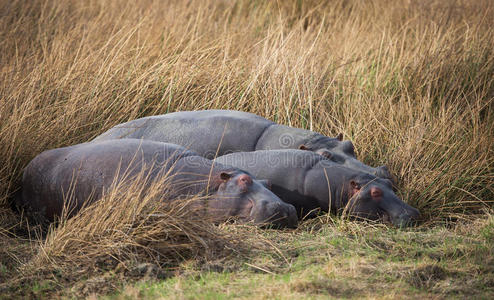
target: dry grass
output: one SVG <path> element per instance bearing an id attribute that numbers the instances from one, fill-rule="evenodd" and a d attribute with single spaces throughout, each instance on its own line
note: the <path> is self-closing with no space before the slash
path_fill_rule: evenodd
<path id="1" fill-rule="evenodd" d="M 172 264 L 187 258 L 199 256 L 204 257 L 217 257 L 237 249 L 242 252 L 241 242 L 221 231 L 202 212 L 194 202 L 200 202 L 205 200 L 198 197 L 185 201 L 165 202 L 156 199 L 163 199 L 163 193 L 169 190 L 166 181 L 156 181 L 151 188 L 147 189 L 142 176 L 128 185 L 118 184 L 95 205 L 87 206 L 72 218 L 62 217 L 58 224 L 49 231 L 45 239 L 41 241 L 39 255 L 35 258 L 36 262 L 30 262 L 29 267 L 38 267 L 51 263 L 59 269 L 79 269 L 82 273 L 87 273 L 87 265 L 97 263 L 100 258 L 106 259 L 112 257 L 115 263 L 140 260 L 151 261 L 159 265 Z"/>
<path id="2" fill-rule="evenodd" d="M 214 225 L 215 221 L 206 215 L 199 205 L 205 200 L 199 196 L 182 201 L 156 201 L 167 197 L 168 181 L 160 179 L 150 184 L 145 172 L 141 172 L 137 178 L 129 178 L 111 187 L 97 203 L 82 208 L 75 216 L 68 218 L 66 213 L 60 217 L 57 223 L 52 224 L 47 232 L 35 231 L 38 235 L 19 243 L 24 249 L 18 247 L 2 250 L 2 256 L 23 255 L 22 259 L 10 262 L 9 269 L 17 269 L 18 273 L 2 284 L 4 280 L 0 280 L 0 292 L 9 292 L 14 295 L 31 296 L 29 288 L 12 291 L 12 287 L 20 285 L 29 286 L 45 281 L 55 290 L 74 283 L 83 278 L 88 278 L 112 270 L 122 277 L 106 278 L 99 287 L 103 289 L 115 288 L 117 280 L 123 281 L 142 277 L 151 272 L 156 276 L 167 276 L 162 270 L 175 268 L 181 261 L 193 259 L 203 264 L 213 260 L 219 262 L 233 256 L 237 258 L 245 256 L 248 251 L 265 248 L 251 238 L 244 236 L 247 231 L 231 232 Z M 17 241 L 6 233 L 0 232 L 5 241 Z M 7 264 L 8 260 L 2 258 L 2 267 Z"/>
<path id="3" fill-rule="evenodd" d="M 23 166 L 43 150 L 87 141 L 118 123 L 144 116 L 178 110 L 226 108 L 250 111 L 284 124 L 312 129 L 331 136 L 340 132 L 355 143 L 359 158 L 370 165 L 387 164 L 398 179 L 400 197 L 420 210 L 428 223 L 442 222 L 480 213 L 492 205 L 494 197 L 494 122 L 493 110 L 494 88 L 494 6 L 490 0 L 470 1 L 385 1 L 340 0 L 334 1 L 168 1 L 146 0 L 135 2 L 121 0 L 59 1 L 37 0 L 0 1 L 0 205 L 6 207 L 9 196 L 18 188 Z M 164 253 L 210 249 L 207 243 L 226 242 L 220 229 L 189 221 L 187 211 L 177 207 L 155 207 L 147 202 L 135 203 L 132 194 L 122 193 L 92 209 L 52 231 L 40 246 L 39 261 L 63 268 L 77 262 L 78 257 L 95 257 L 104 252 L 121 260 L 144 254 L 154 259 L 161 250 L 145 247 L 169 233 Z M 173 218 L 164 221 L 150 216 L 156 210 Z M 124 211 L 120 204 L 134 207 L 133 213 Z"/>
<path id="4" fill-rule="evenodd" d="M 115 124 L 142 116 L 186 109 L 229 108 L 251 111 L 285 124 L 313 129 L 329 135 L 341 132 L 355 143 L 360 158 L 371 165 L 386 163 L 399 178 L 401 194 L 405 200 L 419 208 L 428 219 L 438 220 L 483 209 L 493 199 L 493 139 L 494 55 L 492 50 L 494 9 L 490 1 L 421 2 L 399 1 L 334 1 L 330 2 L 268 1 L 140 1 L 136 3 L 125 1 L 2 1 L 0 25 L 1 54 L 0 117 L 0 191 L 5 202 L 6 196 L 15 189 L 22 169 L 35 155 L 45 149 L 87 141 Z"/>

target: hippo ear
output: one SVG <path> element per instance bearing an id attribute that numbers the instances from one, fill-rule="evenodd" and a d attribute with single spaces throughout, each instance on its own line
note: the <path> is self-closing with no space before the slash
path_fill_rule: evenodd
<path id="1" fill-rule="evenodd" d="M 360 190 L 361 188 L 360 184 L 355 181 L 356 180 L 352 180 L 351 179 L 350 184 L 352 188 L 352 189 L 356 190 Z"/>
<path id="2" fill-rule="evenodd" d="M 304 144 L 301 144 L 299 147 L 300 150 L 305 150 L 309 151 L 311 149 L 307 148 Z"/>
<path id="3" fill-rule="evenodd" d="M 356 194 L 360 192 L 361 187 L 359 183 L 354 180 L 351 180 L 350 183 L 350 187 L 351 187 L 349 192 L 349 196 L 350 198 L 354 196 Z"/>
<path id="4" fill-rule="evenodd" d="M 229 180 L 233 177 L 233 173 L 232 172 L 228 172 L 224 171 L 219 174 L 220 179 L 225 182 Z"/>
<path id="5" fill-rule="evenodd" d="M 344 140 L 343 139 L 343 133 L 339 133 L 336 138 L 340 141 Z"/>

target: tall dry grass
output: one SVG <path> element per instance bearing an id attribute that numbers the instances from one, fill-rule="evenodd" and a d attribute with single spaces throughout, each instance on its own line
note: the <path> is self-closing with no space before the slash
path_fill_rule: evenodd
<path id="1" fill-rule="evenodd" d="M 493 111 L 494 85 L 494 6 L 491 1 L 385 1 L 340 0 L 332 1 L 111 1 L 101 0 L 79 1 L 0 1 L 0 191 L 3 204 L 10 193 L 17 188 L 22 169 L 34 156 L 46 149 L 87 141 L 118 123 L 144 116 L 178 110 L 226 108 L 250 111 L 284 124 L 312 129 L 328 135 L 342 133 L 355 143 L 359 158 L 370 165 L 387 164 L 399 180 L 399 193 L 406 201 L 420 209 L 426 219 L 433 221 L 479 212 L 493 201 L 494 132 Z"/>
<path id="2" fill-rule="evenodd" d="M 40 230 L 31 230 L 34 234 L 28 239 L 22 240 L 11 236 L 9 230 L 0 230 L 0 243 L 5 243 L 0 250 L 0 295 L 8 298 L 17 297 L 27 298 L 40 297 L 36 294 L 40 287 L 51 296 L 64 288 L 78 284 L 74 288 L 76 294 L 81 292 L 84 296 L 96 292 L 109 292 L 125 282 L 148 276 L 162 278 L 176 272 L 183 261 L 192 260 L 204 266 L 228 262 L 233 260 L 240 261 L 256 251 L 266 249 L 263 238 L 256 239 L 259 235 L 249 226 L 238 227 L 235 231 L 214 224 L 218 219 L 208 214 L 203 206 L 205 199 L 198 196 L 180 201 L 158 201 L 170 197 L 171 192 L 168 174 L 152 180 L 149 169 L 142 171 L 135 176 L 131 176 L 128 170 L 121 173 L 122 181 L 115 181 L 103 194 L 97 203 L 84 206 L 71 218 L 68 208 L 44 233 Z M 66 203 L 73 203 L 75 195 L 69 190 L 66 194 Z M 100 283 L 95 287 L 91 287 L 90 278 Z"/>
<path id="3" fill-rule="evenodd" d="M 200 197 L 193 197 L 186 201 L 156 201 L 165 198 L 170 194 L 169 181 L 160 179 L 150 182 L 147 172 L 142 171 L 136 178 L 129 177 L 124 181 L 116 183 L 104 193 L 103 197 L 95 204 L 83 207 L 75 216 L 69 218 L 67 212 L 60 217 L 57 224 L 52 224 L 44 239 L 38 239 L 35 243 L 36 253 L 31 260 L 21 266 L 20 271 L 23 276 L 44 275 L 56 272 L 77 278 L 97 272 L 101 269 L 111 269 L 119 266 L 127 269 L 142 262 L 151 262 L 158 266 L 174 266 L 186 259 L 194 258 L 200 261 L 220 260 L 230 255 L 241 255 L 246 253 L 246 249 L 256 249 L 256 243 L 247 246 L 244 239 L 240 240 L 238 235 L 232 234 L 214 225 L 213 216 L 206 216 L 198 203 L 205 201 Z M 73 195 L 68 195 L 67 202 L 73 201 Z"/>

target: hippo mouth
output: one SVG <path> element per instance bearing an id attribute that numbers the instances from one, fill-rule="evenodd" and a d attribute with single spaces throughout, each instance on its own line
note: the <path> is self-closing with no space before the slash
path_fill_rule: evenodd
<path id="1" fill-rule="evenodd" d="M 283 206 L 287 204 L 280 204 L 274 203 L 277 204 L 278 209 L 275 210 L 268 213 L 260 212 L 256 206 L 254 205 L 249 209 L 248 214 L 248 219 L 258 225 L 262 228 L 278 228 L 276 229 L 285 228 L 297 228 L 298 219 L 296 215 L 295 207 L 288 207 L 286 212 Z"/>
<path id="2" fill-rule="evenodd" d="M 391 217 L 389 214 L 389 213 L 382 209 L 378 209 L 378 219 L 384 223 L 387 224 L 393 224 Z"/>
<path id="3" fill-rule="evenodd" d="M 418 221 L 415 218 L 411 217 L 404 217 L 401 215 L 394 217 L 392 216 L 387 212 L 385 210 L 379 209 L 378 213 L 378 217 L 383 223 L 399 227 L 403 227 L 414 226 L 416 225 Z"/>
<path id="4" fill-rule="evenodd" d="M 246 213 L 242 215 L 245 216 L 242 218 L 254 220 L 255 218 L 255 206 L 254 204 L 250 206 L 245 212 Z"/>

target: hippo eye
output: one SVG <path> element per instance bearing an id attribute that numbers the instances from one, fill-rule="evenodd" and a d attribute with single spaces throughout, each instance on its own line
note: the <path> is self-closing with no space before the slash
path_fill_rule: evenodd
<path id="1" fill-rule="evenodd" d="M 345 162 L 345 158 L 341 155 L 334 153 L 330 153 L 331 155 L 330 160 L 338 163 L 343 163 Z"/>
<path id="2" fill-rule="evenodd" d="M 331 159 L 333 156 L 331 152 L 327 150 L 323 149 L 319 150 L 317 150 L 316 153 L 328 159 Z"/>

